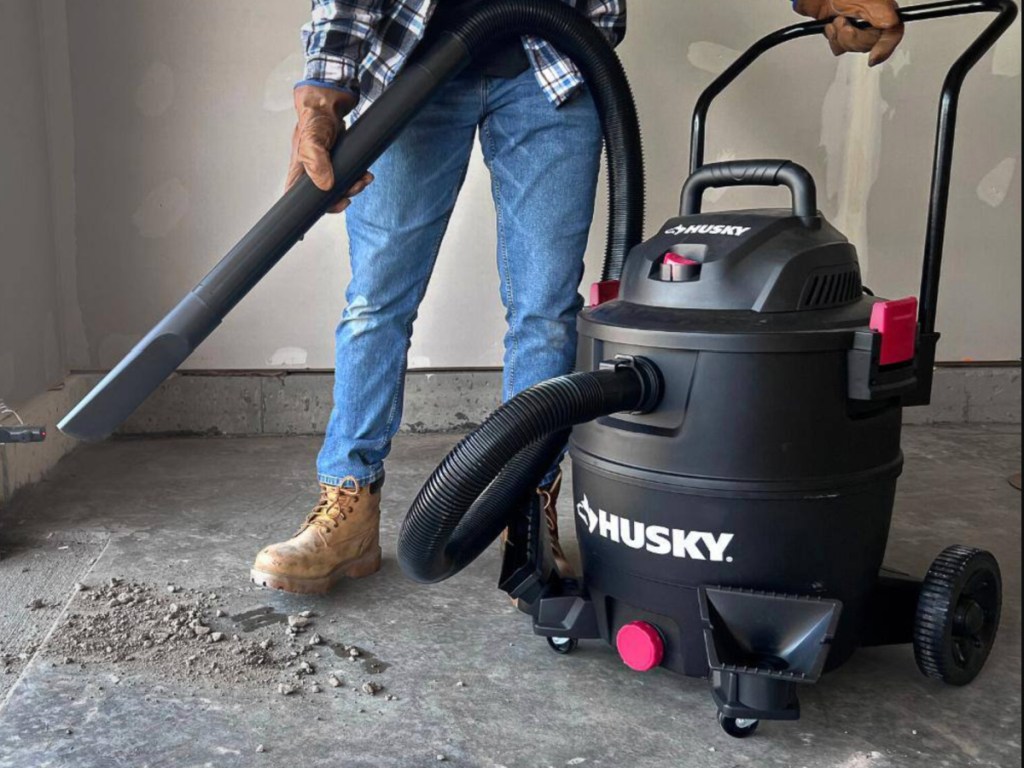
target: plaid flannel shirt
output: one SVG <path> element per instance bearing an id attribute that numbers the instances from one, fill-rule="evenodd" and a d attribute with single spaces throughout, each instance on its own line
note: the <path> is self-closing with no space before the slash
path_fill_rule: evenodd
<path id="1" fill-rule="evenodd" d="M 301 30 L 307 58 L 303 83 L 326 85 L 358 93 L 360 97 L 353 119 L 377 99 L 398 73 L 422 37 L 439 0 L 312 0 L 312 20 Z M 573 63 L 545 41 L 532 37 L 524 37 L 523 44 L 539 84 L 555 106 L 565 103 L 583 84 L 582 75 Z M 624 38 L 626 23 L 626 0 L 561 0 L 586 14 L 615 46 Z"/>

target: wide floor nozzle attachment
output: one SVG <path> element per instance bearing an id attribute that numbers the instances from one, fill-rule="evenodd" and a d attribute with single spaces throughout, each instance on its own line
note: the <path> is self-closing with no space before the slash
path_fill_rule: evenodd
<path id="1" fill-rule="evenodd" d="M 799 705 L 795 685 L 816 682 L 821 676 L 837 629 L 842 607 L 841 601 L 722 587 L 700 587 L 699 597 L 714 698 L 722 715 L 730 718 L 791 720 L 799 717 Z"/>

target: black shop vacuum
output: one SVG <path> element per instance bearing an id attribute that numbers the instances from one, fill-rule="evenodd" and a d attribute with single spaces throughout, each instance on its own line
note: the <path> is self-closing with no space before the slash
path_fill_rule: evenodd
<path id="1" fill-rule="evenodd" d="M 1013 0 L 955 0 L 903 9 L 905 22 L 991 12 L 997 16 L 950 69 L 942 91 L 920 297 L 891 301 L 874 296 L 863 286 L 855 248 L 817 211 L 815 182 L 800 165 L 779 159 L 704 164 L 706 119 L 713 100 L 764 52 L 791 40 L 821 33 L 824 22 L 806 22 L 776 32 L 756 43 L 706 89 L 694 110 L 690 177 L 683 188 L 680 214 L 643 243 L 644 179 L 639 127 L 628 82 L 617 58 L 593 25 L 562 3 L 497 0 L 481 4 L 404 71 L 341 140 L 332 156 L 337 186 L 325 194 L 304 178 L 283 197 L 215 268 L 59 425 L 80 439 L 99 439 L 111 433 L 213 330 L 220 321 L 367 169 L 439 87 L 499 38 L 529 34 L 547 39 L 573 58 L 587 79 L 601 118 L 608 159 L 610 222 L 604 273 L 579 321 L 579 373 L 544 382 L 506 403 L 453 450 L 424 485 L 400 531 L 399 560 L 408 576 L 424 584 L 451 578 L 509 529 L 499 580 L 555 651 L 568 654 L 584 638 L 613 643 L 625 663 L 639 672 L 661 667 L 710 682 L 721 725 L 731 736 L 749 736 L 763 719 L 793 720 L 799 716 L 797 689 L 845 662 L 858 647 L 912 642 L 922 672 L 954 686 L 970 683 L 984 666 L 995 639 L 1001 612 L 1001 571 L 991 554 L 959 545 L 945 550 L 922 580 L 882 568 L 897 482 L 903 463 L 900 443 L 903 408 L 929 404 L 937 340 L 935 321 L 959 93 L 969 71 L 1016 19 Z M 584 573 L 580 579 L 564 578 L 554 566 L 535 487 L 569 440 L 573 470 L 575 517 Z M 702 196 L 708 188 L 783 185 L 792 193 L 792 208 L 701 213 Z"/>

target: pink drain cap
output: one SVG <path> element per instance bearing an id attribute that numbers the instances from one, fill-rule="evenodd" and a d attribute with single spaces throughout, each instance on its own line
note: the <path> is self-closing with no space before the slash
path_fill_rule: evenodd
<path id="1" fill-rule="evenodd" d="M 632 669 L 639 672 L 647 672 L 659 666 L 663 660 L 664 652 L 664 643 L 657 629 L 649 623 L 641 621 L 635 621 L 620 628 L 616 637 L 616 647 L 620 656 L 625 664 Z"/>

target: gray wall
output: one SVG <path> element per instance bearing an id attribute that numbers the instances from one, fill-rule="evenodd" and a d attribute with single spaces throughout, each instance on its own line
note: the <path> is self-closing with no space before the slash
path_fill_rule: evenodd
<path id="1" fill-rule="evenodd" d="M 16 251 L 32 281 L 52 292 L 54 260 L 59 263 L 66 315 L 35 305 L 32 336 L 11 333 L 7 315 L 0 330 L 0 384 L 4 383 L 3 353 L 19 337 L 17 392 L 27 392 L 61 370 L 60 338 L 72 369 L 107 369 L 212 265 L 280 194 L 292 124 L 290 91 L 302 65 L 297 31 L 309 13 L 304 0 L 76 0 L 66 3 L 67 63 L 52 55 L 50 85 L 52 111 L 66 108 L 55 143 L 58 204 L 54 243 L 28 213 L 6 211 L 18 234 L 1 242 Z M 892 296 L 916 291 L 935 103 L 942 66 L 983 22 L 973 19 L 916 27 L 893 63 L 868 73 L 861 58 L 832 59 L 821 40 L 803 41 L 764 59 L 713 112 L 710 157 L 791 156 L 810 166 L 823 189 L 822 206 L 862 246 L 869 285 Z M 950 224 L 949 265 L 942 300 L 943 359 L 1006 360 L 1020 357 L 1020 24 L 1008 41 L 982 63 L 967 89 Z M 650 180 L 649 230 L 671 215 L 685 170 L 688 114 L 697 94 L 739 49 L 770 29 L 796 20 L 784 0 L 633 0 L 629 38 L 620 51 L 633 80 L 644 121 Z M 194 368 L 332 368 L 333 333 L 348 272 L 342 221 L 335 216 L 322 222 L 237 309 L 187 364 Z M 494 220 L 485 170 L 477 157 L 416 330 L 411 359 L 413 369 L 500 365 L 502 322 L 494 263 Z M 28 136 L 27 150 L 4 154 L 4 163 L 15 163 L 19 205 L 46 205 L 45 178 L 35 172 L 43 152 L 35 44 L 30 36 L 6 32 L 13 40 L 3 47 L 4 131 L 20 130 Z M 587 256 L 589 282 L 599 268 L 605 222 L 599 215 Z M 727 193 L 713 205 L 734 206 L 783 199 L 773 193 Z M 32 0 L 0 0 L 23 28 L 35 14 Z M 62 332 L 47 329 L 52 314 Z M 23 258 L 30 248 L 46 256 Z"/>
<path id="2" fill-rule="evenodd" d="M 61 381 L 65 373 L 59 269 L 54 235 L 54 201 L 51 194 L 50 137 L 45 83 L 46 77 L 38 4 L 22 0 L 0 0 L 0 398 L 14 405 Z"/>

